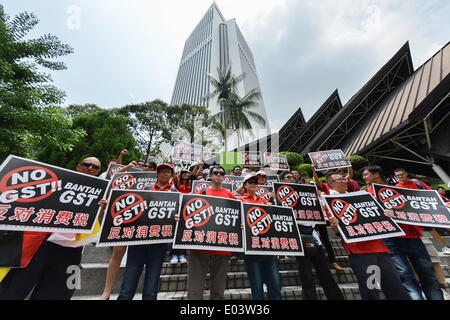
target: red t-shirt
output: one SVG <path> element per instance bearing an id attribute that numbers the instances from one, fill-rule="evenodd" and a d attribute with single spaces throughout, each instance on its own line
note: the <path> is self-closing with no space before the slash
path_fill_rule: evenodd
<path id="1" fill-rule="evenodd" d="M 423 229 L 422 227 L 411 225 L 398 223 L 399 227 L 405 232 L 405 236 L 400 236 L 400 238 L 421 238 Z M 372 186 L 373 185 L 369 185 L 366 190 L 375 197 L 375 193 Z M 420 189 L 417 187 L 416 185 L 416 189 Z M 410 181 L 414 184 L 415 186 L 414 182 Z M 398 185 L 399 184 L 395 185 L 398 186 Z"/>
<path id="2" fill-rule="evenodd" d="M 218 197 L 235 199 L 233 193 L 228 190 L 224 188 L 220 189 L 213 189 L 208 187 L 208 188 L 204 189 L 206 190 L 206 194 L 205 195 Z M 227 251 L 222 251 L 202 250 L 194 250 L 196 251 L 209 254 L 224 255 L 232 256 L 231 252 Z M 203 194 L 203 190 L 201 190 L 196 194 Z"/>
<path id="3" fill-rule="evenodd" d="M 256 200 L 252 195 L 249 195 L 245 193 L 244 195 L 236 199 L 246 203 L 261 204 L 265 205 L 267 204 L 267 200 L 266 200 L 260 196 L 257 196 Z"/>

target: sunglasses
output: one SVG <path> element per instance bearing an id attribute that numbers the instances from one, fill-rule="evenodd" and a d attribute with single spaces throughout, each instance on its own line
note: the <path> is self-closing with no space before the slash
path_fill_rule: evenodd
<path id="1" fill-rule="evenodd" d="M 83 162 L 79 164 L 86 168 L 92 167 L 95 170 L 100 170 L 100 167 L 91 163 L 87 163 Z"/>
<path id="2" fill-rule="evenodd" d="M 210 174 L 212 175 L 216 175 L 225 176 L 225 173 L 221 171 L 214 171 Z"/>

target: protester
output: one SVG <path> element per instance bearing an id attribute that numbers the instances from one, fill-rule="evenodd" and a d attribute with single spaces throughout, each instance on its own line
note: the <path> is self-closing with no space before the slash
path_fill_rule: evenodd
<path id="1" fill-rule="evenodd" d="M 252 297 L 253 300 L 264 300 L 264 296 L 263 283 L 267 285 L 268 300 L 282 300 L 281 287 L 281 278 L 279 272 L 278 256 L 252 255 L 244 255 L 244 260 L 250 284 Z M 265 199 L 255 194 L 258 187 L 258 176 L 249 173 L 245 178 L 243 183 L 244 195 L 238 198 L 241 202 L 267 205 L 268 203 Z"/>
<path id="2" fill-rule="evenodd" d="M 110 296 L 113 286 L 121 265 L 122 261 L 127 249 L 127 246 L 113 246 L 112 249 L 112 255 L 108 267 L 106 275 L 105 285 L 102 294 L 99 299 L 102 300 L 109 300 Z M 117 171 L 120 172 L 125 172 L 131 168 L 137 167 L 137 162 L 132 160 L 129 164 Z"/>
<path id="3" fill-rule="evenodd" d="M 33 250 L 30 256 L 25 257 L 30 261 L 25 268 L 15 268 L 11 269 L 0 284 L 0 300 L 23 300 L 31 294 L 29 300 L 70 300 L 75 290 L 67 285 L 68 278 L 74 273 L 68 273 L 68 266 L 79 266 L 81 261 L 83 247 L 69 247 L 65 241 L 55 241 L 58 237 L 58 233 L 35 232 L 25 232 L 24 236 L 30 234 L 27 241 L 32 241 L 40 245 L 37 250 Z M 76 167 L 76 171 L 93 176 L 98 176 L 101 170 L 101 163 L 96 157 L 89 157 L 82 160 Z M 101 216 L 103 216 L 105 201 L 103 200 L 98 203 L 102 206 Z"/>
<path id="4" fill-rule="evenodd" d="M 181 169 L 179 176 L 174 182 L 176 189 L 183 194 L 187 194 L 191 192 L 192 184 L 191 176 L 190 175 L 190 171 L 186 169 Z M 171 264 L 183 263 L 187 263 L 186 256 L 187 251 L 183 249 L 173 249 L 170 244 L 170 254 L 172 257 L 170 261 Z"/>
<path id="5" fill-rule="evenodd" d="M 208 269 L 209 267 L 210 277 L 209 283 L 210 291 L 210 300 L 223 300 L 229 259 L 231 255 L 231 252 L 219 251 L 190 250 L 189 256 L 188 271 L 187 296 L 188 300 L 202 300 Z M 225 168 L 215 165 L 210 168 L 211 187 L 201 190 L 197 194 L 204 194 L 210 196 L 220 197 L 234 199 L 234 195 L 228 190 L 222 187 L 225 176 Z"/>
<path id="6" fill-rule="evenodd" d="M 118 300 L 132 300 L 135 294 L 138 285 L 139 279 L 145 266 L 146 267 L 144 283 L 142 294 L 142 300 L 156 300 L 157 297 L 159 281 L 161 270 L 168 247 L 167 243 L 160 244 L 140 245 L 128 246 L 127 260 L 121 288 Z M 152 186 L 147 186 L 144 190 L 171 192 L 177 192 L 176 188 L 169 182 L 174 173 L 173 165 L 165 163 L 157 166 L 157 182 Z"/>
<path id="7" fill-rule="evenodd" d="M 423 227 L 411 225 L 407 225 L 399 223 L 398 225 L 402 228 L 406 235 L 404 236 L 385 239 L 383 241 L 386 246 L 390 251 L 390 255 L 399 273 L 403 286 L 413 300 L 423 300 L 422 289 L 428 300 L 443 300 L 443 294 L 440 288 L 433 269 L 429 255 L 421 239 Z M 362 177 L 368 186 L 366 190 L 374 196 L 373 183 L 382 184 L 386 183 L 381 167 L 377 166 L 367 166 L 362 169 Z M 418 282 L 411 267 L 411 264 L 419 278 Z"/>
<path id="8" fill-rule="evenodd" d="M 450 202 L 450 199 L 447 198 L 447 196 L 445 188 L 441 187 L 437 187 L 436 190 L 440 195 L 443 198 L 444 202 Z"/>
<path id="9" fill-rule="evenodd" d="M 231 174 L 234 176 L 241 176 L 242 174 L 242 167 L 238 165 L 234 167 Z"/>
<path id="10" fill-rule="evenodd" d="M 430 257 L 431 263 L 438 282 L 441 289 L 444 295 L 447 295 L 446 288 L 445 274 L 441 266 L 441 261 L 439 257 L 439 254 L 430 238 L 436 237 L 438 241 L 442 239 L 437 232 L 431 233 L 433 230 L 433 228 L 426 229 L 422 227 L 423 231 L 422 241 Z M 395 186 L 398 187 L 410 189 L 425 190 L 432 190 L 432 188 L 425 183 L 418 179 L 409 179 L 408 174 L 406 170 L 402 168 L 394 169 L 394 175 L 400 180 Z"/>
<path id="11" fill-rule="evenodd" d="M 334 279 L 328 266 L 327 259 L 316 231 L 310 225 L 298 224 L 299 229 L 305 254 L 304 256 L 296 256 L 297 264 L 302 287 L 303 300 L 318 300 L 313 274 L 313 267 L 315 268 L 317 277 L 322 288 L 328 300 L 344 300 L 344 297 Z M 286 172 L 280 176 L 281 182 L 290 183 L 292 180 L 292 174 Z"/>
<path id="12" fill-rule="evenodd" d="M 298 170 L 294 169 L 295 170 L 291 170 L 291 174 L 293 175 L 294 181 L 295 183 L 299 183 L 299 181 L 301 177 L 301 176 Z"/>
<path id="13" fill-rule="evenodd" d="M 368 287 L 369 279 L 373 274 L 370 268 L 376 266 L 380 269 L 380 285 L 387 300 L 411 300 L 403 287 L 398 273 L 393 264 L 389 255 L 389 251 L 381 239 L 350 243 L 342 242 L 348 256 L 351 267 L 357 279 L 360 293 L 363 300 L 378 300 L 379 296 L 375 286 Z M 326 177 L 327 184 L 332 188 L 329 189 L 330 195 L 347 193 L 348 187 L 348 181 L 338 172 L 329 172 Z M 330 216 L 329 220 L 333 231 L 338 232 L 338 219 Z"/>
<path id="14" fill-rule="evenodd" d="M 284 181 L 282 182 L 291 183 L 295 183 L 295 181 L 294 176 L 288 171 L 283 172 L 280 176 L 280 180 Z"/>

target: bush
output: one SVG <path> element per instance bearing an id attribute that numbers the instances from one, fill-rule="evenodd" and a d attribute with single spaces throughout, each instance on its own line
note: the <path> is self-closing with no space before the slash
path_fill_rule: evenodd
<path id="1" fill-rule="evenodd" d="M 312 177 L 312 168 L 311 164 L 302 164 L 294 168 L 298 170 L 300 175 L 303 177 L 308 177 L 308 178 Z"/>
<path id="2" fill-rule="evenodd" d="M 303 158 L 300 154 L 293 152 L 280 152 L 280 154 L 286 155 L 288 163 L 291 169 L 293 169 L 298 166 L 304 163 L 304 159 Z"/>
<path id="3" fill-rule="evenodd" d="M 349 161 L 351 162 L 353 170 L 356 171 L 358 171 L 369 164 L 369 163 L 368 159 L 358 155 L 351 155 L 353 156 L 349 156 Z"/>

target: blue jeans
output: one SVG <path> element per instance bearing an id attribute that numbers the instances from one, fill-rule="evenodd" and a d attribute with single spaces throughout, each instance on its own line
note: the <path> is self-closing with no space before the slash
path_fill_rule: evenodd
<path id="1" fill-rule="evenodd" d="M 158 291 L 159 281 L 161 270 L 167 250 L 169 244 L 166 243 L 162 244 L 128 246 L 127 261 L 122 283 L 118 300 L 132 300 L 135 294 L 135 293 L 145 264 L 146 268 L 142 297 L 143 300 L 156 300 Z"/>
<path id="2" fill-rule="evenodd" d="M 253 300 L 264 300 L 263 283 L 266 283 L 267 287 L 268 297 L 269 300 L 282 300 L 281 287 L 281 278 L 279 272 L 278 257 L 276 256 L 243 255 L 247 271 L 251 289 L 252 297 Z"/>
<path id="3" fill-rule="evenodd" d="M 390 256 L 386 253 L 366 253 L 362 254 L 349 254 L 349 261 L 352 269 L 357 279 L 362 300 L 378 300 L 379 296 L 377 290 L 373 287 L 368 287 L 368 281 L 372 277 L 373 273 L 369 267 L 377 266 L 380 271 L 380 277 L 379 282 L 382 289 L 387 300 L 410 300 L 410 297 L 403 286 L 399 275 L 394 265 Z"/>
<path id="4" fill-rule="evenodd" d="M 399 273 L 404 287 L 410 296 L 412 300 L 423 300 L 422 289 L 425 294 L 427 300 L 443 300 L 443 295 L 436 277 L 434 271 L 429 255 L 423 243 L 420 238 L 389 238 L 383 240 L 383 241 L 389 250 L 393 262 Z M 418 282 L 411 267 L 408 261 L 410 261 L 419 278 Z"/>

